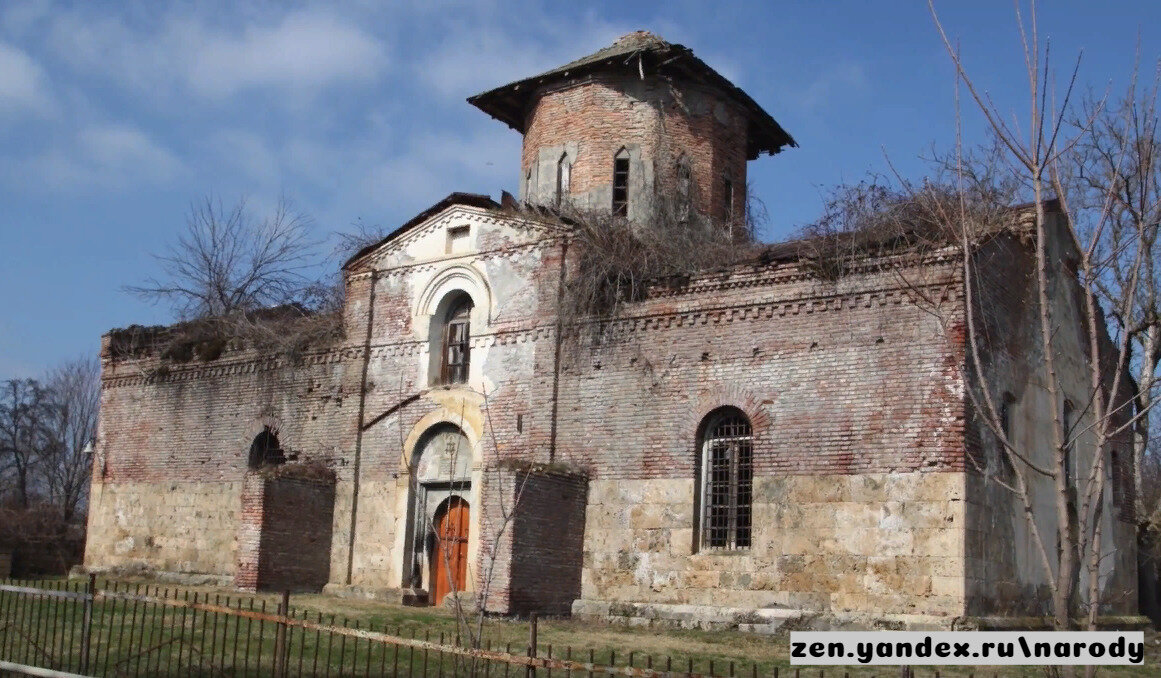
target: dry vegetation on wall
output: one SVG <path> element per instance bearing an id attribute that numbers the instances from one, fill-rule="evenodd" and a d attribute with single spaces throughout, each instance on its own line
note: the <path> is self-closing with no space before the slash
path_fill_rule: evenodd
<path id="1" fill-rule="evenodd" d="M 798 238 L 785 244 L 808 270 L 824 280 L 836 280 L 848 274 L 856 264 L 904 253 L 918 255 L 944 247 L 967 244 L 974 246 L 1006 229 L 1014 229 L 1019 223 L 1014 212 L 1015 190 L 984 169 L 990 166 L 983 159 L 971 162 L 979 171 L 964 173 L 968 177 L 962 189 L 938 176 L 917 186 L 906 182 L 894 184 L 880 177 L 872 177 L 859 183 L 836 186 L 828 195 L 820 217 L 800 231 Z M 944 161 L 936 159 L 936 165 L 942 167 Z"/>
<path id="2" fill-rule="evenodd" d="M 336 478 L 334 470 L 317 461 L 303 461 L 278 464 L 267 464 L 254 471 L 267 479 L 281 478 L 292 479 L 322 483 L 334 483 Z"/>
<path id="3" fill-rule="evenodd" d="M 172 363 L 206 362 L 218 359 L 226 352 L 248 350 L 271 356 L 281 356 L 296 360 L 309 350 L 333 346 L 344 337 L 341 311 L 315 312 L 298 305 L 288 305 L 275 308 L 249 312 L 238 312 L 224 316 L 203 318 L 169 326 L 144 327 L 136 325 L 110 332 L 110 358 L 119 359 L 155 356 Z"/>
<path id="4" fill-rule="evenodd" d="M 674 204 L 658 200 L 650 218 L 630 220 L 607 211 L 584 209 L 568 205 L 553 209 L 526 205 L 508 208 L 514 217 L 550 223 L 558 227 L 568 240 L 570 264 L 560 292 L 559 319 L 563 327 L 576 331 L 589 324 L 619 317 L 626 305 L 646 298 L 650 289 L 657 286 L 679 287 L 700 272 L 727 267 L 756 255 L 759 247 L 749 234 L 737 229 L 732 230 L 688 209 L 684 213 Z"/>

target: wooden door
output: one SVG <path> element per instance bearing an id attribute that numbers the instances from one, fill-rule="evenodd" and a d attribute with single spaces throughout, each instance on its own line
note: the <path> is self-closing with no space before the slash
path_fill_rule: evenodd
<path id="1" fill-rule="evenodd" d="M 432 605 L 440 605 L 447 594 L 453 591 L 464 591 L 466 582 L 469 520 L 469 507 L 467 502 L 459 497 L 451 497 L 441 507 L 436 516 L 435 525 L 437 537 L 432 566 Z"/>

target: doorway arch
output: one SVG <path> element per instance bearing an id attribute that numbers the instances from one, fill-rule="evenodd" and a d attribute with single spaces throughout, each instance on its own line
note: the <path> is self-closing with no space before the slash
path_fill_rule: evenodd
<path id="1" fill-rule="evenodd" d="M 403 587 L 424 590 L 430 603 L 438 606 L 449 591 L 462 591 L 470 587 L 466 572 L 470 549 L 469 528 L 472 518 L 469 502 L 473 502 L 472 472 L 475 456 L 471 442 L 462 429 L 444 420 L 433 425 L 421 435 L 408 462 L 409 471 L 408 516 L 404 546 Z"/>

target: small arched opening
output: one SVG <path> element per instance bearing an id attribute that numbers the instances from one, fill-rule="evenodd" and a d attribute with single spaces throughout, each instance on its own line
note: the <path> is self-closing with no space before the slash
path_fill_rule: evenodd
<path id="1" fill-rule="evenodd" d="M 256 469 L 266 466 L 276 465 L 285 463 L 287 459 L 276 433 L 267 425 L 253 440 L 249 452 L 248 465 L 250 469 Z"/>

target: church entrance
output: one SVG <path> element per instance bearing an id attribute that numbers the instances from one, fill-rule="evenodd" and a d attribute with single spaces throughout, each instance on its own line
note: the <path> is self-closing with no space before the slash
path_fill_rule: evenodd
<path id="1" fill-rule="evenodd" d="M 465 590 L 467 570 L 467 556 L 469 521 L 469 511 L 468 502 L 461 497 L 453 496 L 446 500 L 438 510 L 435 519 L 436 544 L 432 554 L 432 604 L 437 606 L 441 604 L 448 593 Z"/>

